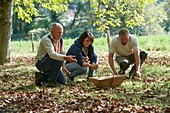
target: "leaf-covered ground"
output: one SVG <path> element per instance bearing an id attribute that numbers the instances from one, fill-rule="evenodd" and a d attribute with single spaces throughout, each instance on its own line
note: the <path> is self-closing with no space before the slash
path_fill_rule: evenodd
<path id="1" fill-rule="evenodd" d="M 95 87 L 90 81 L 86 80 L 86 75 L 76 78 L 74 85 L 66 86 L 59 86 L 55 88 L 39 87 L 35 86 L 34 81 L 35 80 L 34 75 L 35 71 L 37 71 L 34 65 L 34 57 L 16 57 L 12 59 L 12 63 L 1 67 L 0 70 L 0 112 L 16 112 L 20 113 L 23 112 L 27 113 L 38 112 L 43 112 L 53 113 L 51 112 L 60 113 L 94 113 L 101 112 L 108 113 L 117 112 L 130 113 L 132 112 L 137 113 L 141 113 L 150 112 L 155 113 L 170 112 L 170 54 L 166 53 L 150 52 L 148 59 L 146 60 L 141 69 L 142 74 L 142 78 L 139 80 L 125 80 L 119 87 L 113 88 L 108 88 L 100 89 Z M 104 67 L 108 66 L 107 60 L 107 56 L 101 56 L 99 59 L 99 70 L 97 71 L 95 76 L 102 76 L 101 72 Z"/>

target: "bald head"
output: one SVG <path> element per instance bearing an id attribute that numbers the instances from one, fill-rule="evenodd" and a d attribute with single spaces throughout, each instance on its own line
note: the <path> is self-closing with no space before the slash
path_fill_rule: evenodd
<path id="1" fill-rule="evenodd" d="M 52 35 L 55 40 L 59 40 L 61 37 L 63 33 L 63 26 L 59 23 L 53 23 L 51 26 L 50 30 Z"/>
<path id="2" fill-rule="evenodd" d="M 53 23 L 52 25 L 51 23 L 50 30 L 56 29 L 54 28 L 59 28 L 63 29 L 63 26 L 59 23 Z"/>

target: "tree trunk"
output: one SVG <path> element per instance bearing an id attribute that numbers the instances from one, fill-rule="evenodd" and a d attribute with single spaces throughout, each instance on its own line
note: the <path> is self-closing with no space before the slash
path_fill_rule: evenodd
<path id="1" fill-rule="evenodd" d="M 79 4 L 79 5 L 75 12 L 74 19 L 73 19 L 71 24 L 70 29 L 72 29 L 76 21 L 76 19 L 78 16 L 80 12 L 81 8 L 79 7 L 83 6 Z"/>
<path id="2" fill-rule="evenodd" d="M 12 19 L 14 0 L 0 0 L 0 65 L 2 65 L 8 62 L 9 64 L 10 60 L 10 44 L 11 40 L 12 26 Z"/>

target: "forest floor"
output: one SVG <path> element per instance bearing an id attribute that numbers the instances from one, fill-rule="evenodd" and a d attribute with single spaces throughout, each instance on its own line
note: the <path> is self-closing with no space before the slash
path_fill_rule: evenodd
<path id="1" fill-rule="evenodd" d="M 4 65 L 0 67 L 0 112 L 8 112 L 6 113 L 14 112 L 23 113 L 42 112 L 46 112 L 50 113 L 54 112 L 59 113 L 88 113 L 97 112 L 104 113 L 119 112 L 128 113 L 132 112 L 137 113 L 154 112 L 170 112 L 170 53 L 150 52 L 148 57 L 141 69 L 142 75 L 141 79 L 137 80 L 133 80 L 129 79 L 125 80 L 119 87 L 113 88 L 97 88 L 88 80 L 86 80 L 87 74 L 76 78 L 74 85 L 59 86 L 54 88 L 44 87 L 39 87 L 34 84 L 35 79 L 34 74 L 37 70 L 34 65 L 34 57 L 24 57 L 24 56 L 12 58 L 12 63 Z M 108 58 L 107 54 L 106 56 L 99 56 L 99 69 L 96 71 L 95 76 L 102 76 L 102 69 L 108 65 Z"/>

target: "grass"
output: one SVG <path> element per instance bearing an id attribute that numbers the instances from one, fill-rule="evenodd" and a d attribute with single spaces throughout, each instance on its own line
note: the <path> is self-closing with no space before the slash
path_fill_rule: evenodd
<path id="1" fill-rule="evenodd" d="M 138 37 L 141 48 L 146 50 L 149 52 L 149 56 L 141 68 L 142 76 L 141 80 L 131 80 L 127 79 L 120 86 L 113 89 L 111 88 L 105 88 L 101 89 L 96 87 L 88 81 L 86 79 L 86 75 L 76 78 L 76 82 L 74 86 L 64 86 L 53 88 L 42 87 L 38 87 L 34 85 L 34 72 L 38 70 L 34 67 L 34 57 L 37 52 L 32 52 L 31 45 L 31 41 L 27 41 L 12 42 L 11 45 L 12 55 L 13 59 L 11 64 L 7 64 L 1 67 L 0 74 L 0 111 L 5 112 L 64 112 L 68 113 L 73 112 L 88 112 L 86 113 L 95 112 L 163 112 L 170 108 L 169 100 L 170 92 L 170 75 L 169 77 L 170 69 L 170 58 L 169 43 L 170 39 L 166 36 L 149 36 L 151 37 L 148 41 L 148 37 Z M 95 40 L 94 44 L 96 52 L 99 56 L 99 69 L 96 71 L 95 76 L 102 76 L 102 71 L 104 67 L 108 66 L 107 60 L 107 56 L 108 52 L 106 38 L 100 38 Z M 71 39 L 65 39 L 65 45 L 66 50 L 75 41 Z M 36 51 L 38 47 L 38 41 L 34 42 Z M 116 68 L 118 71 L 118 67 L 116 64 Z M 150 42 L 152 42 L 150 47 Z M 161 49 L 156 49 L 158 47 Z M 109 70 L 107 72 L 109 75 Z"/>
<path id="2" fill-rule="evenodd" d="M 137 37 L 139 41 L 140 48 L 149 51 L 158 51 L 170 52 L 170 40 L 169 35 L 158 35 L 154 36 L 143 36 Z M 34 53 L 33 51 L 32 42 L 30 41 L 24 41 L 20 40 L 22 41 L 13 41 L 11 44 L 11 50 L 12 56 L 17 56 L 19 55 L 24 56 L 28 55 L 33 56 L 36 54 L 36 50 L 38 49 L 39 41 L 35 41 L 34 44 Z M 100 55 L 104 55 L 108 54 L 108 50 L 107 39 L 105 38 L 98 38 L 94 40 L 94 44 L 93 44 L 95 48 L 96 53 Z M 66 52 L 70 46 L 74 43 L 74 39 L 64 39 L 65 48 Z M 112 36 L 110 39 L 111 40 Z"/>
<path id="3" fill-rule="evenodd" d="M 143 49 L 151 51 L 151 50 L 154 51 L 166 51 L 170 52 L 170 44 L 169 46 L 170 42 L 170 38 L 169 38 L 170 36 L 168 35 L 154 35 L 156 36 L 152 35 L 154 36 L 144 36 L 138 37 L 139 43 L 141 48 L 143 48 Z"/>

